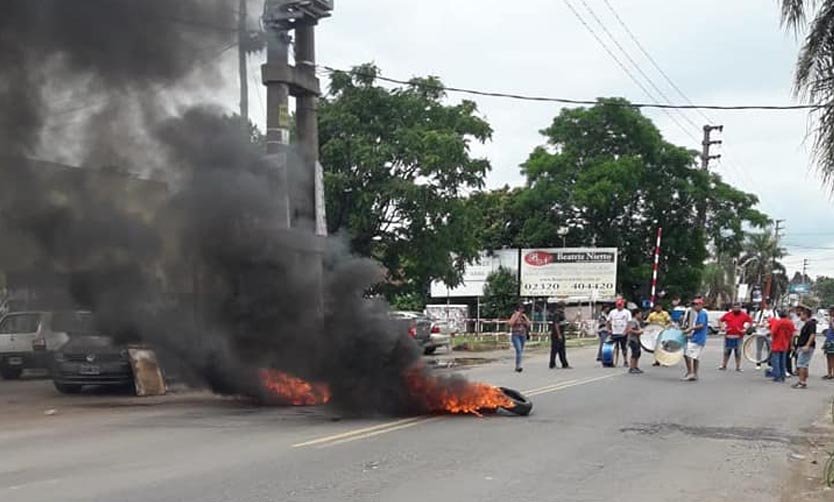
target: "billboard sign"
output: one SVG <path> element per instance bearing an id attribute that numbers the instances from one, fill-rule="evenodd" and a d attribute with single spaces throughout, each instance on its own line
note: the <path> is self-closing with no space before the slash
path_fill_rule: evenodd
<path id="1" fill-rule="evenodd" d="M 618 250 L 614 248 L 564 248 L 560 249 L 522 249 L 521 272 L 521 297 L 551 297 L 569 299 L 580 299 L 604 301 L 613 301 L 616 297 L 617 267 Z"/>
<path id="2" fill-rule="evenodd" d="M 809 294 L 811 289 L 810 284 L 791 284 L 789 287 L 789 293 L 794 294 Z"/>
<path id="3" fill-rule="evenodd" d="M 502 267 L 517 274 L 518 268 L 518 249 L 507 249 L 481 253 L 479 259 L 472 264 L 466 266 L 463 276 L 463 282 L 456 287 L 451 288 L 441 281 L 434 281 L 431 286 L 431 297 L 436 298 L 447 298 L 478 297 L 483 296 L 484 289 L 488 276 Z"/>

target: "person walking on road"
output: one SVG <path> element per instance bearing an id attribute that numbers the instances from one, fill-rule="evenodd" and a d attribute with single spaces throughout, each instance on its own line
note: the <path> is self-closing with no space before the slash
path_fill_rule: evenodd
<path id="1" fill-rule="evenodd" d="M 652 311 L 647 318 L 647 323 L 661 326 L 665 328 L 671 325 L 673 321 L 669 313 L 665 310 L 661 304 L 657 303 L 653 307 Z M 653 366 L 657 367 L 661 366 L 659 362 L 655 360 Z"/>
<path id="2" fill-rule="evenodd" d="M 690 334 L 685 351 L 685 361 L 687 369 L 687 373 L 683 379 L 685 381 L 698 381 L 699 362 L 707 341 L 708 329 L 708 317 L 707 312 L 703 309 L 704 303 L 702 299 L 698 298 L 693 301 L 693 319 L 691 327 L 687 328 L 686 333 Z"/>
<path id="3" fill-rule="evenodd" d="M 741 363 L 741 356 L 742 340 L 749 326 L 753 324 L 752 318 L 745 312 L 741 311 L 741 304 L 737 302 L 733 304 L 731 311 L 722 316 L 720 320 L 725 331 L 725 340 L 723 362 L 719 370 L 726 370 L 729 361 L 730 355 L 734 353 L 736 370 L 738 372 L 742 372 Z"/>
<path id="4" fill-rule="evenodd" d="M 599 343 L 596 361 L 601 363 L 602 359 L 602 352 L 604 344 L 610 333 L 608 329 L 608 315 L 610 310 L 610 306 L 604 305 L 601 312 L 598 322 L 597 332 L 599 339 Z"/>
<path id="5" fill-rule="evenodd" d="M 509 320 L 509 324 L 511 332 L 511 341 L 515 351 L 515 371 L 519 373 L 523 371 L 522 362 L 522 358 L 525 344 L 529 337 L 531 323 L 525 312 L 524 304 L 520 304 Z"/>
<path id="6" fill-rule="evenodd" d="M 644 372 L 639 369 L 639 361 L 641 354 L 640 336 L 642 335 L 643 331 L 641 323 L 642 319 L 642 312 L 638 309 L 634 309 L 632 313 L 632 320 L 628 322 L 627 335 L 629 348 L 631 355 L 629 362 L 629 374 L 641 374 Z"/>
<path id="7" fill-rule="evenodd" d="M 805 389 L 807 386 L 807 382 L 809 374 L 809 368 L 816 345 L 815 341 L 817 328 L 816 320 L 811 317 L 811 310 L 807 307 L 802 306 L 798 308 L 800 319 L 803 323 L 797 343 L 796 350 L 797 354 L 796 369 L 799 380 L 792 388 Z"/>
<path id="8" fill-rule="evenodd" d="M 563 324 L 565 320 L 564 308 L 564 304 L 558 304 L 556 310 L 553 323 L 550 334 L 551 350 L 550 355 L 549 368 L 553 370 L 556 366 L 556 355 L 558 354 L 559 359 L 562 369 L 571 369 L 566 356 L 566 342 L 563 330 Z"/>
<path id="9" fill-rule="evenodd" d="M 619 354 L 621 351 L 624 363 L 624 366 L 628 366 L 627 351 L 627 334 L 628 322 L 632 320 L 631 312 L 625 309 L 625 299 L 617 299 L 615 305 L 615 309 L 608 314 L 608 328 L 615 346 L 614 365 L 615 367 L 618 363 Z"/>
<path id="10" fill-rule="evenodd" d="M 795 332 L 795 325 L 790 319 L 785 317 L 784 312 L 780 312 L 780 318 L 772 320 L 770 327 L 771 335 L 771 361 L 773 382 L 784 382 L 786 378 L 786 366 L 789 349 L 791 343 Z"/>
<path id="11" fill-rule="evenodd" d="M 829 323 L 829 327 L 825 331 L 825 341 L 822 349 L 826 357 L 827 367 L 827 372 L 823 379 L 828 380 L 834 380 L 834 328 Z M 834 322 L 834 306 L 829 309 L 829 322 Z"/>
<path id="12" fill-rule="evenodd" d="M 653 306 L 651 313 L 647 316 L 646 321 L 649 324 L 654 324 L 666 327 L 672 323 L 672 319 L 669 313 L 663 309 L 663 306 L 658 303 Z"/>
<path id="13" fill-rule="evenodd" d="M 770 320 L 777 317 L 777 313 L 773 308 L 769 299 L 765 299 L 761 308 L 756 317 L 757 331 L 761 334 L 769 332 L 770 324 Z M 757 361 L 763 360 L 763 353 L 765 345 L 765 340 L 760 337 L 756 339 L 756 357 Z M 756 369 L 760 370 L 762 367 L 761 363 L 756 363 Z"/>

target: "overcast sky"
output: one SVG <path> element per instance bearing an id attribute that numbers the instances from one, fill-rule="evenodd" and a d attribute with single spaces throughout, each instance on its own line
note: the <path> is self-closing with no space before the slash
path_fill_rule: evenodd
<path id="1" fill-rule="evenodd" d="M 492 0 L 383 0 L 337 0 L 333 18 L 323 21 L 319 29 L 318 62 L 343 69 L 366 62 L 375 62 L 387 77 L 407 79 L 413 76 L 435 75 L 451 86 L 517 93 L 583 99 L 619 95 L 634 101 L 664 101 L 611 41 L 581 0 L 531 0 L 511 2 Z M 792 77 L 798 42 L 780 29 L 777 2 L 750 0 L 608 0 L 634 35 L 687 97 L 698 104 L 792 104 Z M 834 232 L 832 203 L 811 168 L 805 138 L 808 123 L 805 111 L 755 112 L 705 112 L 708 117 L 724 127 L 722 158 L 712 168 L 737 187 L 760 196 L 762 210 L 774 218 L 786 219 L 786 242 L 792 254 L 785 262 L 793 272 L 808 257 L 811 275 L 834 275 Z M 552 104 L 467 97 L 476 101 L 480 110 L 495 130 L 493 141 L 475 151 L 493 162 L 488 187 L 523 184 L 518 166 L 542 139 L 538 131 L 548 125 L 561 108 Z M 584 0 L 608 30 L 661 91 L 676 104 L 684 101 L 641 53 L 603 0 Z M 645 111 L 670 142 L 700 150 L 701 128 L 707 119 L 694 110 L 672 115 L 679 125 L 663 111 Z M 617 64 L 566 5 L 568 1 L 653 95 L 648 97 Z M 252 118 L 262 126 L 264 91 L 256 86 L 251 95 Z M 448 98 L 454 102 L 465 97 L 454 93 Z M 252 61 L 254 71 L 262 61 Z M 256 70 L 251 83 L 260 79 Z"/>

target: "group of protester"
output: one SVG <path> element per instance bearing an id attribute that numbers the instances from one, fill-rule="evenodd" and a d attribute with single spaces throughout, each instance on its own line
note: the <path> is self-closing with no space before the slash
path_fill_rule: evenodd
<path id="1" fill-rule="evenodd" d="M 742 372 L 742 354 L 744 337 L 755 334 L 757 360 L 762 361 L 766 338 L 770 340 L 769 376 L 776 382 L 784 382 L 795 374 L 798 379 L 792 388 L 803 389 L 808 385 L 809 367 L 816 349 L 817 323 L 810 308 L 801 306 L 786 310 L 774 310 L 768 301 L 752 318 L 737 302 L 720 320 L 724 334 L 724 355 L 719 370 L 726 371 L 733 356 L 736 372 Z M 613 365 L 618 366 L 620 353 L 629 374 L 642 374 L 639 364 L 642 353 L 641 338 L 647 325 L 655 325 L 662 328 L 677 327 L 687 336 L 683 354 L 687 371 L 682 380 L 692 382 L 698 380 L 701 361 L 709 332 L 709 318 L 702 298 L 696 298 L 689 309 L 679 308 L 679 301 L 674 301 L 671 315 L 659 304 L 655 305 L 644 321 L 642 309 L 627 310 L 625 299 L 618 299 L 611 310 L 604 310 L 598 321 L 599 347 L 596 361 L 602 361 L 604 343 L 612 343 L 615 351 Z M 516 352 L 515 371 L 522 372 L 522 356 L 525 343 L 529 338 L 530 324 L 523 305 L 519 306 L 509 321 L 512 343 Z M 558 308 L 550 329 L 551 349 L 549 368 L 556 368 L 557 355 L 562 368 L 570 369 L 567 359 L 563 323 L 565 318 L 562 308 Z M 825 339 L 822 349 L 827 361 L 827 371 L 823 379 L 834 380 L 834 327 L 829 327 L 824 331 Z M 828 310 L 830 318 L 834 324 L 834 306 Z M 660 365 L 656 359 L 654 366 Z"/>

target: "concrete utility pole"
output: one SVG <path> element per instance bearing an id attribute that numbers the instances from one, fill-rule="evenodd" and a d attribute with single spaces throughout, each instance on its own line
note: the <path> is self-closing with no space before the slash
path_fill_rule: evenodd
<path id="1" fill-rule="evenodd" d="M 702 169 L 707 170 L 709 169 L 710 161 L 720 159 L 722 155 L 711 155 L 711 147 L 714 145 L 720 145 L 724 142 L 720 140 L 712 140 L 711 135 L 713 131 L 723 132 L 723 125 L 714 126 L 708 125 L 703 126 L 704 138 L 702 144 L 703 148 L 701 158 L 702 162 L 701 165 Z"/>
<path id="2" fill-rule="evenodd" d="M 284 187 L 292 186 L 289 193 L 280 196 L 287 199 L 289 226 L 307 227 L 320 235 L 325 235 L 323 177 L 318 160 L 318 139 L 317 106 L 320 93 L 320 84 L 315 72 L 315 27 L 320 19 L 330 16 L 333 9 L 333 0 L 266 0 L 263 20 L 267 33 L 267 62 L 262 68 L 263 83 L 267 86 L 267 154 L 277 155 L 276 162 L 283 165 Z M 296 97 L 296 129 L 303 172 L 287 172 L 291 125 L 289 106 L 289 96 Z M 289 47 L 293 30 L 295 34 L 295 67 L 289 64 Z"/>
<path id="3" fill-rule="evenodd" d="M 239 73 L 240 75 L 240 114 L 242 121 L 242 126 L 245 133 L 248 137 L 249 127 L 249 111 L 248 88 L 248 80 L 247 57 L 246 49 L 248 45 L 247 16 L 247 0 L 240 0 L 238 12 L 239 21 L 238 28 Z"/>
<path id="4" fill-rule="evenodd" d="M 701 167 L 705 172 L 709 170 L 710 161 L 721 158 L 721 155 L 711 155 L 711 147 L 714 145 L 721 145 L 723 142 L 719 140 L 712 140 L 711 135 L 713 131 L 723 132 L 723 125 L 714 126 L 708 125 L 704 125 L 703 129 L 704 135 L 702 144 Z M 703 229 L 706 223 L 706 201 L 702 201 L 697 207 L 698 228 Z"/>

